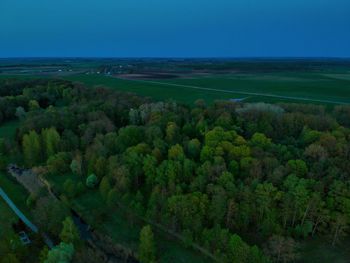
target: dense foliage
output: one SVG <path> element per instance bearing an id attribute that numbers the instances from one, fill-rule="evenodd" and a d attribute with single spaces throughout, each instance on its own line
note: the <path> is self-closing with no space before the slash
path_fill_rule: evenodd
<path id="1" fill-rule="evenodd" d="M 117 206 L 126 207 L 151 224 L 165 226 L 170 232 L 180 235 L 187 245 L 197 245 L 214 256 L 219 262 L 288 262 L 297 259 L 296 241 L 317 235 L 327 236 L 331 244 L 336 245 L 348 232 L 350 220 L 350 106 L 331 107 L 296 104 L 249 104 L 221 101 L 208 106 L 202 101 L 197 101 L 194 107 L 179 105 L 174 102 L 151 102 L 133 95 L 114 92 L 104 89 L 87 89 L 77 84 L 50 80 L 46 85 L 34 86 L 13 97 L 0 100 L 0 108 L 3 115 L 12 118 L 16 107 L 23 107 L 26 116 L 16 136 L 27 167 L 46 165 L 48 178 L 68 174 L 72 176 L 64 184 L 65 195 L 70 200 L 97 188 L 106 203 L 105 209 L 109 211 Z M 149 226 L 141 232 L 141 258 L 143 262 L 153 262 L 155 256 L 153 234 Z M 72 221 L 68 218 L 61 233 L 62 241 L 74 243 L 77 233 L 65 233 Z M 67 255 L 73 254 L 70 246 L 62 244 L 60 249 L 68 250 Z M 48 262 L 58 255 L 58 249 L 49 254 Z M 11 113 L 6 113 L 8 103 L 12 103 Z M 151 251 L 144 251 L 149 246 Z"/>

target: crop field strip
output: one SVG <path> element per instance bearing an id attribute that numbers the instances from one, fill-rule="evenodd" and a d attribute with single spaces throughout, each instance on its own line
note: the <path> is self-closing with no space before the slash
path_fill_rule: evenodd
<path id="1" fill-rule="evenodd" d="M 175 87 L 181 87 L 193 89 L 210 91 L 219 92 L 229 93 L 243 95 L 254 96 L 267 97 L 280 99 L 287 100 L 303 101 L 308 102 L 324 103 L 331 104 L 337 104 L 350 105 L 350 101 L 349 103 L 340 101 L 332 100 L 328 100 L 308 98 L 295 96 L 286 96 L 267 93 L 248 92 L 233 90 L 210 88 L 202 87 L 198 86 L 186 85 L 171 83 L 155 81 L 141 80 L 129 80 L 131 81 L 135 81 L 155 84 L 158 85 L 170 86 Z"/>
<path id="2" fill-rule="evenodd" d="M 81 82 L 91 87 L 98 86 L 103 86 L 122 91 L 132 92 L 144 96 L 148 96 L 158 100 L 173 99 L 180 102 L 188 103 L 192 103 L 197 99 L 202 98 L 210 102 L 216 100 L 243 99 L 247 102 L 257 102 L 261 101 L 268 102 L 294 102 L 324 104 L 337 104 L 350 105 L 350 81 L 331 77 L 323 74 L 300 73 L 295 76 L 291 74 L 276 74 L 238 75 L 231 75 L 188 78 L 182 78 L 162 80 L 152 79 L 147 80 L 141 79 L 121 78 L 117 76 L 91 75 L 79 75 L 64 77 L 66 79 Z"/>

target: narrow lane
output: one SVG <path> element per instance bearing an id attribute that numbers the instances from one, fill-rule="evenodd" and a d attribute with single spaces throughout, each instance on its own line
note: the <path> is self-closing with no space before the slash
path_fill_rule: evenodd
<path id="1" fill-rule="evenodd" d="M 25 224 L 27 227 L 31 229 L 34 233 L 38 233 L 38 227 L 31 222 L 17 207 L 4 191 L 0 186 L 0 195 L 13 211 Z"/>

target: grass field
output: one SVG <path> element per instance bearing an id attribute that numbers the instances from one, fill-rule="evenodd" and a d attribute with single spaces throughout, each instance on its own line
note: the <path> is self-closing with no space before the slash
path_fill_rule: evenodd
<path id="1" fill-rule="evenodd" d="M 122 91 L 131 92 L 143 96 L 151 97 L 156 100 L 167 100 L 172 99 L 180 102 L 192 104 L 196 99 L 204 99 L 208 102 L 212 102 L 216 100 L 227 100 L 233 98 L 243 98 L 247 102 L 256 102 L 260 101 L 269 102 L 295 102 L 325 104 L 350 104 L 350 71 L 337 71 L 326 70 L 315 72 L 281 72 L 277 71 L 272 73 L 247 73 L 207 75 L 200 77 L 197 75 L 189 75 L 181 78 L 169 79 L 150 79 L 146 80 L 130 79 L 125 79 L 99 74 L 91 74 L 89 75 L 81 74 L 65 76 L 63 75 L 39 76 L 42 77 L 63 78 L 68 80 L 81 82 L 91 87 L 98 86 L 103 86 Z M 26 79 L 36 77 L 33 75 L 2 75 L 0 78 L 12 77 Z"/>
<path id="2" fill-rule="evenodd" d="M 334 247 L 330 244 L 329 240 L 319 238 L 312 240 L 308 240 L 303 243 L 301 247 L 301 258 L 300 263 L 316 263 L 314 262 L 321 263 L 346 263 L 350 262 L 350 239 L 343 241 L 342 244 Z"/>
<path id="3" fill-rule="evenodd" d="M 329 74 L 317 73 L 256 73 L 254 74 L 242 74 L 185 78 L 154 80 L 139 80 L 123 79 L 101 75 L 78 75 L 65 77 L 65 79 L 82 82 L 89 86 L 105 86 L 118 90 L 132 92 L 144 96 L 148 96 L 158 100 L 165 100 L 172 99 L 181 102 L 188 103 L 192 103 L 197 99 L 203 98 L 209 102 L 220 99 L 224 100 L 232 98 L 244 98 L 248 102 L 254 102 L 258 101 L 271 102 L 283 101 L 296 102 L 326 104 L 350 104 L 350 73 Z"/>
<path id="4" fill-rule="evenodd" d="M 170 87 L 159 84 L 143 81 L 137 81 L 121 79 L 106 76 L 98 75 L 78 75 L 76 76 L 65 77 L 65 79 L 81 82 L 91 87 L 98 86 L 103 86 L 121 91 L 130 92 L 143 96 L 151 97 L 156 100 L 168 100 L 170 99 L 185 103 L 192 103 L 199 98 L 203 98 L 211 101 L 223 99 L 238 98 L 243 98 L 244 96 L 237 94 L 224 94 L 216 92 L 204 90 L 199 90 L 189 89 L 185 87 Z"/>
<path id="5" fill-rule="evenodd" d="M 24 187 L 17 183 L 14 179 L 10 178 L 10 175 L 0 172 L 0 185 L 2 188 L 11 199 L 16 205 L 26 216 L 30 217 L 30 210 L 26 204 L 26 201 L 29 194 L 28 193 Z"/>
<path id="6" fill-rule="evenodd" d="M 13 233 L 13 231 L 11 225 L 11 224 L 16 222 L 17 221 L 17 217 L 16 216 L 9 207 L 6 203 L 1 197 L 0 200 L 0 237 L 8 236 L 9 234 Z"/>
<path id="7" fill-rule="evenodd" d="M 16 129 L 19 127 L 20 123 L 18 120 L 13 120 L 15 121 L 9 121 L 1 125 L 0 126 L 0 138 L 4 138 L 13 139 L 15 138 Z"/>

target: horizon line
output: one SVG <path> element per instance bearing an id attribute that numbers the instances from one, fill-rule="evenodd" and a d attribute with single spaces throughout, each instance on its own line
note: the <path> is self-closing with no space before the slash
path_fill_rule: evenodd
<path id="1" fill-rule="evenodd" d="M 287 59 L 305 60 L 310 59 L 341 59 L 345 60 L 350 59 L 350 56 L 192 56 L 194 57 L 188 56 L 12 56 L 8 57 L 0 57 L 0 60 L 13 59 L 184 59 L 182 60 L 191 59 L 229 59 L 233 60 L 244 59 L 270 59 L 272 60 Z"/>

